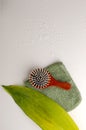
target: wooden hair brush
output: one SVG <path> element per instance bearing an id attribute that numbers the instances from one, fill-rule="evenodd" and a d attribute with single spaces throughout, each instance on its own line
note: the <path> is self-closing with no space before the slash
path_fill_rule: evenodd
<path id="1" fill-rule="evenodd" d="M 71 86 L 68 82 L 63 82 L 55 79 L 50 73 L 50 71 L 49 73 L 46 69 L 40 68 L 36 69 L 34 69 L 30 74 L 29 78 L 30 82 L 33 87 L 41 89 L 53 86 L 56 86 L 63 89 L 68 90 L 72 87 Z"/>

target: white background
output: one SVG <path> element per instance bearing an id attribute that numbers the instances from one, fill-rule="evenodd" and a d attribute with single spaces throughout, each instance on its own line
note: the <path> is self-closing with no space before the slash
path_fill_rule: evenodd
<path id="1" fill-rule="evenodd" d="M 3 85 L 16 84 L 22 84 L 28 75 L 29 71 L 34 67 L 44 67 L 47 65 L 51 64 L 56 61 L 61 60 L 66 66 L 68 70 L 78 87 L 81 93 L 82 97 L 82 101 L 80 105 L 75 109 L 69 113 L 73 118 L 81 130 L 86 130 L 86 0 L 2 0 L 0 4 L 0 12 L 1 18 L 0 22 L 2 22 L 0 31 L 1 35 L 0 50 L 0 85 L 5 84 Z M 40 128 L 22 112 L 9 95 L 0 86 L 0 130 L 40 130 Z"/>

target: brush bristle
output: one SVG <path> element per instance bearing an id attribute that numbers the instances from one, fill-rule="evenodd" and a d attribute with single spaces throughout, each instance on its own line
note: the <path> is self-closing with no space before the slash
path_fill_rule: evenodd
<path id="1" fill-rule="evenodd" d="M 50 82 L 50 74 L 47 70 L 38 68 L 39 69 L 34 69 L 31 73 L 29 77 L 29 78 L 31 85 L 37 88 L 41 89 L 42 88 L 46 88 Z"/>

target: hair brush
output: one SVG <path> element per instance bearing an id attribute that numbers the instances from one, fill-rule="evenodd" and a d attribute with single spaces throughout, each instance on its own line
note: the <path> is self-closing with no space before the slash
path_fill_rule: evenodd
<path id="1" fill-rule="evenodd" d="M 42 68 L 38 68 L 38 69 L 31 70 L 33 71 L 31 72 L 29 78 L 30 82 L 33 87 L 41 89 L 53 86 L 56 86 L 63 89 L 68 90 L 72 87 L 71 86 L 70 83 L 66 82 L 63 82 L 55 79 L 50 73 L 50 71 L 49 73 L 46 69 Z"/>

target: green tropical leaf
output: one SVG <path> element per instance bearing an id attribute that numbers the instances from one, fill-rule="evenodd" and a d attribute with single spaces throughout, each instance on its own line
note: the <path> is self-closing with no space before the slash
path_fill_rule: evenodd
<path id="1" fill-rule="evenodd" d="M 9 86 L 3 86 L 3 87 L 12 97 L 18 106 L 23 110 L 25 114 L 33 120 L 37 124 L 43 129 L 41 130 L 79 130 L 77 126 L 72 119 L 65 110 L 61 107 L 55 102 L 51 99 L 39 92 L 31 88 L 27 88 L 23 86 L 17 86 L 11 85 Z"/>

